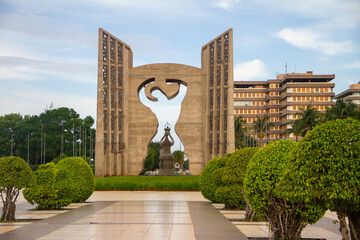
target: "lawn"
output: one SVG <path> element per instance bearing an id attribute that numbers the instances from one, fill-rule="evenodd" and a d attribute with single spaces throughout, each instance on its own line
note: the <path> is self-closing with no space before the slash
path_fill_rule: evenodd
<path id="1" fill-rule="evenodd" d="M 124 190 L 130 190 L 134 191 L 141 190 L 169 191 L 199 191 L 199 180 L 200 176 L 192 176 L 183 175 L 179 176 L 118 176 L 108 177 L 96 178 L 96 183 L 95 190 L 101 191 Z"/>

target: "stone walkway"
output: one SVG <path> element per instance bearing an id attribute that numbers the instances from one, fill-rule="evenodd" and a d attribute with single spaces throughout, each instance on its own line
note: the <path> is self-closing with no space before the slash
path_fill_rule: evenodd
<path id="1" fill-rule="evenodd" d="M 203 240 L 222 239 L 226 240 L 269 237 L 268 223 L 247 223 L 240 220 L 244 217 L 244 211 L 233 211 L 219 210 L 223 206 L 219 204 L 212 204 L 202 197 L 201 193 L 197 192 L 139 192 L 116 191 L 112 192 L 95 192 L 89 199 L 87 203 L 79 204 L 73 204 L 61 211 L 45 211 L 33 210 L 34 206 L 30 205 L 20 195 L 17 204 L 16 219 L 44 219 L 38 221 L 20 222 L 5 224 L 0 224 L 0 239 L 8 240 L 15 239 L 41 239 L 45 240 L 66 239 L 119 239 L 134 240 L 153 239 L 160 240 L 164 239 Z M 329 240 L 336 240 L 341 239 L 337 225 L 332 223 L 336 218 L 333 213 L 328 212 L 326 216 L 315 225 L 307 227 L 303 233 L 303 237 L 316 238 L 325 238 Z"/>

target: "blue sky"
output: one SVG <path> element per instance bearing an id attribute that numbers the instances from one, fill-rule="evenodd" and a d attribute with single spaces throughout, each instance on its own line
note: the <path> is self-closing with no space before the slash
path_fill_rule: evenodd
<path id="1" fill-rule="evenodd" d="M 289 72 L 299 72 L 314 71 L 314 74 L 336 74 L 335 85 L 335 92 L 339 93 L 360 80 L 360 0 L 191 0 L 91 0 L 87 1 L 11 0 L 0 0 L 0 115 L 11 113 L 39 114 L 52 102 L 55 107 L 72 107 L 84 117 L 88 115 L 96 117 L 97 51 L 98 27 L 103 28 L 131 46 L 134 54 L 134 66 L 163 62 L 180 63 L 200 67 L 202 46 L 229 28 L 234 29 L 234 60 L 235 80 L 265 80 L 274 78 L 285 71 L 285 62 Z M 172 103 L 165 103 L 163 109 L 172 108 Z"/>

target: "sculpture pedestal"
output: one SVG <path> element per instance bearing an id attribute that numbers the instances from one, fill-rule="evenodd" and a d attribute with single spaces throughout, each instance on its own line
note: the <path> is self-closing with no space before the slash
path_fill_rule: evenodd
<path id="1" fill-rule="evenodd" d="M 159 169 L 158 177 L 159 176 L 174 176 L 175 174 L 174 169 Z"/>
<path id="2" fill-rule="evenodd" d="M 161 176 L 173 176 L 175 175 L 174 162 L 174 156 L 171 154 L 166 153 L 164 154 L 160 154 L 159 161 L 160 159 L 159 167 L 159 171 L 158 175 Z"/>

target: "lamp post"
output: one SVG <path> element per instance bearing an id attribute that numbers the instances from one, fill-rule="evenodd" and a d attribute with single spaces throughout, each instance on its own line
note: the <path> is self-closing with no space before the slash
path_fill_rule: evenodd
<path id="1" fill-rule="evenodd" d="M 61 120 L 60 124 L 62 128 L 61 138 L 61 142 L 60 151 L 61 159 L 63 159 L 64 149 L 63 134 L 64 136 L 64 125 L 65 121 L 63 120 Z"/>
<path id="2" fill-rule="evenodd" d="M 29 165 L 29 156 L 30 146 L 29 142 L 30 136 L 33 134 L 30 132 L 28 132 L 28 138 L 27 136 L 28 140 L 28 144 L 27 149 L 28 147 L 27 152 L 27 162 Z"/>
<path id="3" fill-rule="evenodd" d="M 11 134 L 11 141 L 10 139 L 11 145 L 11 156 L 13 156 L 13 131 L 10 127 L 9 130 Z"/>

